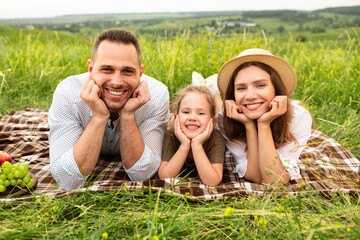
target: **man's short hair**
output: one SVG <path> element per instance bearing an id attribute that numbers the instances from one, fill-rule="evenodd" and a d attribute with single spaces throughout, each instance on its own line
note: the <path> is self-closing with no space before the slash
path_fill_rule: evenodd
<path id="1" fill-rule="evenodd" d="M 111 42 L 117 43 L 128 44 L 132 44 L 136 49 L 138 55 L 139 65 L 140 67 L 141 63 L 141 51 L 140 46 L 136 37 L 130 32 L 125 30 L 119 29 L 108 29 L 110 30 L 103 31 L 97 38 L 94 43 L 92 55 L 93 61 L 95 61 L 97 51 L 99 46 L 102 41 L 107 40 Z"/>

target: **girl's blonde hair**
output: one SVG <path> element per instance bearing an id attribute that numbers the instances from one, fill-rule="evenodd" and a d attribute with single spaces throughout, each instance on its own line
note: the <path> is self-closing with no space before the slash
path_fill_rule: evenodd
<path id="1" fill-rule="evenodd" d="M 177 96 L 172 105 L 172 112 L 177 113 L 178 115 L 179 107 L 181 102 L 184 97 L 191 93 L 196 93 L 204 95 L 206 99 L 209 103 L 211 107 L 210 112 L 212 117 L 215 117 L 215 113 L 216 109 L 215 101 L 210 91 L 207 87 L 203 86 L 198 86 L 190 85 L 180 90 L 177 94 Z"/>

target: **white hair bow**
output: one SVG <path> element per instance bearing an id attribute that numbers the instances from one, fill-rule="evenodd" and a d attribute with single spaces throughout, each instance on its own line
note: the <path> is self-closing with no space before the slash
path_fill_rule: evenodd
<path id="1" fill-rule="evenodd" d="M 199 86 L 206 86 L 210 91 L 212 95 L 216 94 L 218 91 L 217 82 L 217 78 L 218 74 L 215 74 L 205 79 L 203 77 L 200 73 L 194 71 L 192 74 L 192 85 Z"/>

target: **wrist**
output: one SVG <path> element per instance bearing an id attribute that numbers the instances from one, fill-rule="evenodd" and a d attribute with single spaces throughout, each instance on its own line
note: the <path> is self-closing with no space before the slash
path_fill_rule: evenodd
<path id="1" fill-rule="evenodd" d="M 270 127 L 270 123 L 264 122 L 258 122 L 257 126 L 258 124 L 258 130 L 265 129 L 269 129 Z"/>
<path id="2" fill-rule="evenodd" d="M 191 141 L 191 148 L 194 149 L 202 147 L 201 148 L 203 147 L 202 143 L 193 141 Z"/>
<path id="3" fill-rule="evenodd" d="M 104 124 L 108 121 L 109 117 L 110 116 L 104 115 L 93 115 L 91 119 L 92 119 L 93 122 L 100 124 Z"/>
<path id="4" fill-rule="evenodd" d="M 122 113 L 120 112 L 119 116 L 120 120 L 124 121 L 128 121 L 135 120 L 135 112 L 126 112 Z"/>
<path id="5" fill-rule="evenodd" d="M 181 143 L 180 148 L 179 146 L 179 150 L 186 151 L 188 151 L 190 148 L 190 143 Z"/>
<path id="6" fill-rule="evenodd" d="M 244 125 L 246 130 L 251 130 L 256 129 L 256 125 L 255 121 L 251 120 L 253 121 L 246 122 Z"/>

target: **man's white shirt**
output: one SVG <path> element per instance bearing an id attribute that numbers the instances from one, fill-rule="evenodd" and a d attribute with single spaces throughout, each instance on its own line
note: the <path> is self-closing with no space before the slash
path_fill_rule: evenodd
<path id="1" fill-rule="evenodd" d="M 59 185 L 61 189 L 70 190 L 83 186 L 85 180 L 78 167 L 75 161 L 73 153 L 73 147 L 80 137 L 85 128 L 90 121 L 92 116 L 91 110 L 79 96 L 82 83 L 85 78 L 89 73 L 85 73 L 79 75 L 71 76 L 62 81 L 57 87 L 54 94 L 48 120 L 50 127 L 49 137 L 50 147 L 50 165 L 52 175 Z M 130 179 L 136 181 L 148 179 L 156 173 L 161 163 L 161 158 L 163 139 L 169 117 L 169 92 L 165 85 L 153 78 L 143 74 L 141 80 L 147 82 L 151 98 L 152 99 L 138 109 L 135 113 L 136 122 L 145 144 L 145 148 L 143 153 L 139 160 L 129 169 L 124 168 Z M 119 119 L 113 122 L 112 128 L 110 118 L 107 123 L 101 148 L 101 154 L 118 155 L 121 161 L 120 152 Z"/>

